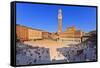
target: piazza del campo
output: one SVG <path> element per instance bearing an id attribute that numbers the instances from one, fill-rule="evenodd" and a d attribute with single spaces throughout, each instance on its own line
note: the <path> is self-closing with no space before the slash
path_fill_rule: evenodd
<path id="1" fill-rule="evenodd" d="M 78 30 L 74 27 L 76 26 L 70 26 L 65 29 L 65 31 L 62 31 L 62 25 L 63 27 L 62 22 L 63 24 L 62 20 L 63 18 L 62 14 L 63 12 L 60 8 L 58 11 L 58 31 L 56 32 L 51 32 L 53 33 L 46 31 L 45 31 L 41 29 L 37 29 L 18 24 L 16 24 L 16 31 L 17 41 L 20 41 L 21 43 L 18 42 L 17 45 L 18 45 L 17 48 L 18 49 L 20 49 L 20 45 L 22 45 L 23 49 L 23 51 L 21 52 L 26 53 L 21 55 L 17 54 L 16 56 L 17 56 L 16 60 L 17 58 L 17 65 L 23 64 L 21 65 L 32 64 L 39 64 L 54 63 L 71 62 L 85 61 L 96 60 L 96 55 L 94 54 L 87 54 L 87 50 L 83 50 L 88 46 L 84 46 L 87 44 L 82 45 L 84 44 L 82 43 L 88 39 L 91 36 L 83 31 L 79 30 Z M 93 45 L 89 42 L 88 43 L 89 45 Z M 25 48 L 24 46 L 26 46 L 26 50 Z M 19 50 L 17 51 L 19 54 Z M 64 24 L 67 25 L 67 24 L 68 23 Z M 88 58 L 85 57 L 88 56 Z M 92 53 L 91 50 L 90 52 Z M 86 51 L 86 56 L 85 54 Z M 84 55 L 83 53 L 84 51 Z M 27 58 L 28 57 L 30 58 Z"/>

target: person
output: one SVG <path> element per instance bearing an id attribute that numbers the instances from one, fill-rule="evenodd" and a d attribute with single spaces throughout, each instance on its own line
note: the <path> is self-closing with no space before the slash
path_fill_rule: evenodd
<path id="1" fill-rule="evenodd" d="M 34 63 L 36 63 L 36 61 L 38 60 L 34 59 Z"/>

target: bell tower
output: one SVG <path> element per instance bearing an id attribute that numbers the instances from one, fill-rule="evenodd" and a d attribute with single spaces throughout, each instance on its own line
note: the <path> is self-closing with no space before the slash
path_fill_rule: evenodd
<path id="1" fill-rule="evenodd" d="M 58 33 L 61 33 L 62 31 L 62 10 L 60 8 L 58 11 Z"/>

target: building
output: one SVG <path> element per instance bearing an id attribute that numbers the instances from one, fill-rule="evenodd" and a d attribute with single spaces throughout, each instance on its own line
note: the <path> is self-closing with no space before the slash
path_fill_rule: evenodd
<path id="1" fill-rule="evenodd" d="M 19 39 L 23 41 L 24 39 L 24 41 L 27 40 L 28 40 L 28 28 L 27 28 L 24 26 L 16 25 L 16 33 L 17 39 Z"/>
<path id="2" fill-rule="evenodd" d="M 36 29 L 28 28 L 28 39 L 31 40 L 38 39 L 42 39 L 42 32 L 44 31 Z"/>
<path id="3" fill-rule="evenodd" d="M 42 32 L 42 39 L 51 39 L 51 33 L 47 32 Z"/>
<path id="4" fill-rule="evenodd" d="M 51 32 L 51 37 L 53 40 L 57 40 L 58 38 L 58 33 L 53 32 L 52 34 Z"/>
<path id="5" fill-rule="evenodd" d="M 66 29 L 63 33 L 62 30 L 62 10 L 60 8 L 58 11 L 58 39 L 69 41 L 74 41 L 81 42 L 81 38 L 83 34 L 83 32 L 79 30 L 76 30 L 76 28 L 74 26 L 66 28 Z"/>
<path id="6" fill-rule="evenodd" d="M 81 39 L 82 42 L 86 41 L 88 38 L 89 40 L 90 34 L 88 33 L 84 33 L 84 34 Z"/>
<path id="7" fill-rule="evenodd" d="M 62 31 L 62 10 L 60 8 L 58 11 L 58 33 L 61 33 Z"/>
<path id="8" fill-rule="evenodd" d="M 37 29 L 35 29 L 28 27 L 17 24 L 16 27 L 16 31 L 17 39 L 20 39 L 22 41 L 30 40 L 43 39 L 44 35 L 43 37 L 43 34 L 45 31 Z"/>
<path id="9" fill-rule="evenodd" d="M 77 30 L 76 29 L 73 25 L 72 27 L 68 27 L 65 32 L 63 32 L 59 34 L 59 38 L 62 40 L 71 41 L 81 42 L 82 32 L 83 31 Z"/>

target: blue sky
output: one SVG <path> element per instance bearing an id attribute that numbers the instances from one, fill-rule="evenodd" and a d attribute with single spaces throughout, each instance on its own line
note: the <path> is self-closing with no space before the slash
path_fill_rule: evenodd
<path id="1" fill-rule="evenodd" d="M 30 27 L 39 29 L 44 30 L 51 32 L 57 32 L 58 26 L 58 11 L 61 7 L 62 11 L 62 18 L 63 16 L 62 23 L 62 30 L 65 31 L 67 27 L 74 26 L 75 26 L 77 30 L 81 30 L 87 32 L 92 31 L 90 30 L 95 30 L 96 28 L 96 8 L 94 7 L 85 7 L 73 6 L 69 6 L 53 5 L 49 5 L 37 4 L 21 3 L 17 3 L 16 6 L 16 23 L 19 24 Z"/>

